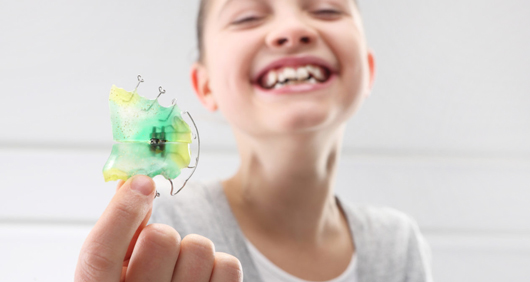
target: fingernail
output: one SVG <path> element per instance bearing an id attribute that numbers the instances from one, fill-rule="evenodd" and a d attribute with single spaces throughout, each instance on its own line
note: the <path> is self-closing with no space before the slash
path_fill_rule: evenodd
<path id="1" fill-rule="evenodd" d="M 131 182 L 131 189 L 139 192 L 144 195 L 150 195 L 154 188 L 154 184 L 151 178 L 141 175 L 136 175 L 138 176 L 134 176 Z"/>

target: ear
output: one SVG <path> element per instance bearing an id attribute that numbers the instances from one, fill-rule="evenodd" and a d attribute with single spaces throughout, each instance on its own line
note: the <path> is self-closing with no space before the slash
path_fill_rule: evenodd
<path id="1" fill-rule="evenodd" d="M 199 99 L 205 108 L 212 112 L 217 110 L 218 108 L 217 102 L 215 100 L 209 85 L 209 76 L 207 70 L 203 64 L 197 62 L 192 65 L 190 74 L 193 87 L 196 94 Z"/>
<path id="2" fill-rule="evenodd" d="M 368 50 L 367 53 L 367 58 L 369 70 L 369 81 L 368 90 L 367 96 L 370 96 L 371 90 L 372 89 L 375 78 L 376 67 L 375 62 L 375 58 L 374 54 L 372 50 Z"/>

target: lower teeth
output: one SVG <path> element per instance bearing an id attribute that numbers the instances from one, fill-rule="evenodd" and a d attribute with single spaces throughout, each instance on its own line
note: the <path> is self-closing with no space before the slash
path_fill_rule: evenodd
<path id="1" fill-rule="evenodd" d="M 303 81 L 297 81 L 295 80 L 291 81 L 287 81 L 283 83 L 281 83 L 279 82 L 275 84 L 274 89 L 276 89 L 289 85 L 294 85 L 306 83 L 313 84 L 315 84 L 320 83 L 313 77 Z"/>

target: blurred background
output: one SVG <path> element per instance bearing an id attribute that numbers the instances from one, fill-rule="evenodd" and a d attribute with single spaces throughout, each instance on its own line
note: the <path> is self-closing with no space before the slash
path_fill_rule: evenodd
<path id="1" fill-rule="evenodd" d="M 530 35 L 530 2 L 522 0 L 398 1 L 365 0 L 360 2 L 369 44 L 376 54 L 377 78 L 372 95 L 349 123 L 338 173 L 337 192 L 351 202 L 390 206 L 406 212 L 417 220 L 433 251 L 433 268 L 435 281 L 530 281 L 530 88 Z M 0 254 L 0 281 L 71 281 L 81 244 L 114 193 L 116 182 L 104 183 L 101 171 L 113 145 L 108 107 L 108 94 L 112 84 L 132 90 L 140 73 L 146 81 L 138 89 L 141 95 L 155 98 L 160 84 L 168 91 L 159 101 L 166 106 L 176 97 L 180 108 L 192 112 L 199 128 L 203 145 L 202 158 L 194 179 L 209 179 L 229 176 L 238 167 L 238 160 L 230 128 L 219 114 L 211 114 L 202 108 L 191 89 L 188 72 L 196 57 L 195 22 L 198 0 L 111 1 L 21 0 L 0 2 L 0 88 L 1 94 L 0 128 Z M 161 190 L 168 189 L 167 181 L 156 178 Z"/>

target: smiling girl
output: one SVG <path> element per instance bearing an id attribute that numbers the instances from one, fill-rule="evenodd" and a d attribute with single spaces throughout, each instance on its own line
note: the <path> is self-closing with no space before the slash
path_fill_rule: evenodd
<path id="1" fill-rule="evenodd" d="M 79 258 L 76 274 L 76 281 L 225 281 L 241 281 L 244 273 L 245 281 L 431 281 L 428 249 L 414 221 L 400 212 L 386 208 L 364 207 L 352 205 L 335 196 L 333 189 L 345 124 L 370 94 L 375 72 L 374 58 L 366 43 L 360 14 L 354 0 L 202 0 L 197 24 L 200 59 L 192 66 L 191 78 L 196 94 L 204 106 L 211 111 L 221 111 L 230 124 L 236 138 L 241 164 L 235 175 L 227 179 L 193 184 L 175 198 L 160 198 L 152 212 L 154 185 L 149 177 L 137 176 L 119 184 L 117 193 L 87 239 Z"/>

